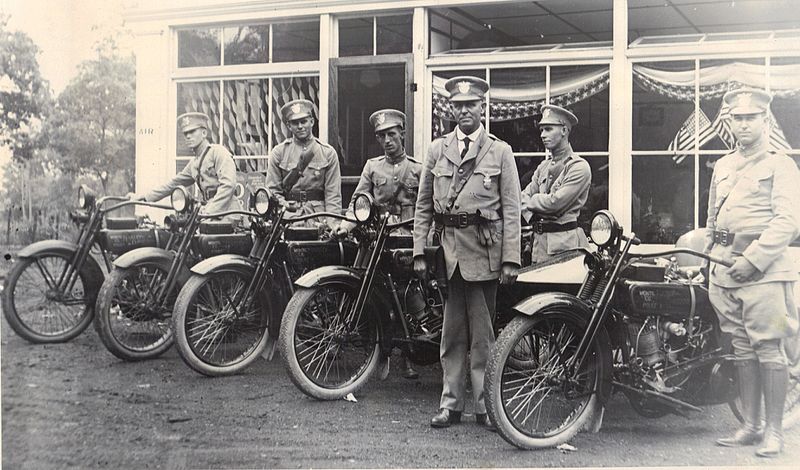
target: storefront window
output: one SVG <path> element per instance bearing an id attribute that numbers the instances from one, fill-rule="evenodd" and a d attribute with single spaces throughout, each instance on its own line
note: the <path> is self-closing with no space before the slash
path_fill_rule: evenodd
<path id="1" fill-rule="evenodd" d="M 448 8 L 431 8 L 429 12 L 431 53 L 435 54 L 447 51 L 515 47 L 548 44 L 552 45 L 568 43 L 598 43 L 612 40 L 612 0 L 572 0 L 568 2 L 538 1 L 521 1 L 498 4 L 473 5 Z"/>
<path id="2" fill-rule="evenodd" d="M 412 49 L 412 14 L 401 15 L 353 18 L 341 18 L 338 23 L 339 35 L 339 57 L 389 54 L 410 53 Z"/>
<path id="3" fill-rule="evenodd" d="M 306 99 L 312 102 L 315 106 L 314 116 L 316 121 L 312 131 L 315 136 L 319 136 L 319 77 L 316 76 L 312 77 L 301 77 L 279 78 L 272 79 L 272 121 L 274 124 L 272 127 L 272 146 L 280 144 L 291 135 L 287 126 L 282 122 L 282 118 L 280 112 L 281 107 L 288 102 L 297 99 Z"/>
<path id="4" fill-rule="evenodd" d="M 224 27 L 224 65 L 266 63 L 269 61 L 269 25 L 255 25 L 253 26 L 243 25 Z"/>
<path id="5" fill-rule="evenodd" d="M 223 144 L 233 155 L 240 156 L 268 156 L 269 114 L 269 79 L 257 79 L 255 80 L 240 80 L 224 81 L 223 128 Z M 264 164 L 255 167 L 263 166 L 266 171 Z M 257 167 L 250 170 L 255 171 Z"/>
<path id="6" fill-rule="evenodd" d="M 376 54 L 412 53 L 412 15 L 408 15 L 402 15 L 377 17 L 376 21 L 377 25 L 376 37 L 377 47 Z"/>
<path id="7" fill-rule="evenodd" d="M 320 44 L 320 28 L 319 19 L 312 21 L 276 23 L 272 24 L 273 33 L 273 41 L 272 62 L 285 62 L 300 61 L 319 60 Z"/>
<path id="8" fill-rule="evenodd" d="M 536 126 L 540 114 L 546 87 L 546 67 L 531 68 L 499 69 L 491 71 L 491 106 L 490 110 L 491 132 L 499 138 L 510 144 L 515 152 L 545 152 L 539 137 Z"/>
<path id="9" fill-rule="evenodd" d="M 632 199 L 631 203 L 632 229 L 644 243 L 673 244 L 679 236 L 694 228 L 694 157 L 687 157 L 679 160 L 670 155 L 638 155 L 633 157 L 632 177 Z"/>
<path id="10" fill-rule="evenodd" d="M 194 28 L 192 29 L 182 30 L 178 31 L 178 67 L 195 67 L 220 65 L 220 28 Z"/>
<path id="11" fill-rule="evenodd" d="M 340 19 L 338 24 L 339 32 L 339 56 L 344 57 L 368 55 L 373 55 L 374 43 L 373 44 L 374 21 L 374 17 L 367 17 L 363 18 Z"/>

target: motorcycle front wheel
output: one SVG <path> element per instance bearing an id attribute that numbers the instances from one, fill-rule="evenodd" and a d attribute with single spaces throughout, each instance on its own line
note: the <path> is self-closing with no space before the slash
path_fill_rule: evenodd
<path id="1" fill-rule="evenodd" d="M 175 288 L 163 301 L 155 298 L 157 289 L 165 282 L 168 272 L 165 267 L 156 263 L 142 263 L 123 269 L 115 267 L 103 283 L 98 296 L 96 307 L 95 328 L 108 351 L 123 360 L 132 362 L 156 358 L 168 350 L 173 345 L 173 336 L 170 319 L 176 296 Z"/>
<path id="2" fill-rule="evenodd" d="M 60 278 L 71 262 L 71 254 L 50 253 L 31 258 L 20 259 L 15 262 L 5 281 L 2 297 L 2 307 L 3 313 L 10 326 L 19 336 L 32 343 L 41 344 L 66 342 L 80 335 L 92 322 L 94 311 L 94 294 L 85 273 L 81 272 L 69 290 L 65 291 L 57 286 Z"/>
<path id="3" fill-rule="evenodd" d="M 567 372 L 584 331 L 583 325 L 568 312 L 552 312 L 541 316 L 518 316 L 511 321 L 498 338 L 486 368 L 485 389 L 487 412 L 499 433 L 506 441 L 521 449 L 536 449 L 556 446 L 569 440 L 587 424 L 599 406 L 597 392 L 600 382 L 599 351 L 593 346 L 579 370 L 572 375 Z"/>
<path id="4" fill-rule="evenodd" d="M 285 311 L 279 338 L 279 347 L 292 382 L 308 396 L 321 400 L 336 400 L 356 391 L 366 383 L 377 368 L 379 361 L 379 332 L 375 314 L 370 311 L 369 300 L 359 314 L 354 313 L 351 308 L 359 289 L 343 284 L 328 284 L 311 288 L 299 288 L 292 297 Z"/>
<path id="5" fill-rule="evenodd" d="M 195 371 L 206 376 L 224 376 L 239 373 L 259 357 L 267 344 L 270 318 L 268 300 L 260 293 L 248 295 L 247 290 L 253 276 L 253 271 L 241 268 L 229 268 L 202 275 L 194 274 L 186 283 L 178 295 L 173 314 L 173 321 L 179 354 L 186 364 Z"/>

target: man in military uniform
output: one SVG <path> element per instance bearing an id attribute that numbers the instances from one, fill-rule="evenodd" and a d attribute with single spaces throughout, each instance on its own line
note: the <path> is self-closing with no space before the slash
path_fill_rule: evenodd
<path id="1" fill-rule="evenodd" d="M 300 99 L 286 103 L 281 109 L 282 118 L 292 132 L 292 137 L 274 147 L 268 160 L 267 187 L 281 204 L 300 215 L 321 212 L 341 213 L 341 175 L 338 157 L 333 147 L 318 140 L 311 132 L 314 124 L 313 111 L 313 104 L 307 100 Z M 327 224 L 327 221 L 310 219 L 305 225 L 314 227 Z"/>
<path id="2" fill-rule="evenodd" d="M 359 182 L 353 194 L 370 194 L 382 210 L 390 213 L 390 224 L 413 218 L 422 164 L 405 153 L 404 147 L 405 131 L 405 114 L 392 108 L 374 112 L 369 118 L 378 142 L 384 150 L 384 155 L 369 159 L 364 166 Z M 406 357 L 402 356 L 403 377 L 414 380 L 418 375 Z M 355 223 L 343 221 L 336 231 L 337 236 L 344 236 L 355 227 Z M 349 217 L 353 217 L 354 197 L 346 213 Z M 400 229 L 395 233 L 410 234 L 408 230 Z"/>
<path id="3" fill-rule="evenodd" d="M 709 298 L 719 317 L 721 330 L 732 335 L 744 424 L 732 437 L 717 440 L 718 445 L 734 447 L 763 443 L 755 454 L 762 457 L 775 457 L 783 450 L 782 418 L 788 379 L 787 361 L 783 343 L 797 334 L 798 321 L 792 285 L 799 278 L 787 248 L 800 232 L 800 172 L 793 160 L 784 154 L 769 150 L 769 125 L 768 114 L 771 95 L 759 90 L 740 89 L 728 92 L 723 98 L 730 109 L 731 129 L 738 142 L 737 150 L 717 161 L 714 169 L 709 196 L 706 249 L 712 256 L 734 262 L 731 268 L 712 263 L 710 269 Z M 764 398 L 766 428 L 762 434 L 760 413 L 762 393 Z"/>
<path id="4" fill-rule="evenodd" d="M 202 200 L 207 202 L 202 212 L 209 214 L 242 209 L 235 195 L 235 188 L 237 183 L 236 166 L 231 154 L 227 149 L 220 145 L 208 143 L 208 118 L 205 114 L 198 112 L 189 112 L 178 117 L 178 125 L 185 138 L 186 145 L 194 151 L 195 157 L 169 182 L 152 190 L 145 195 L 129 194 L 129 198 L 133 200 L 145 200 L 151 202 L 157 201 L 169 195 L 176 187 L 197 184 Z"/>
<path id="5" fill-rule="evenodd" d="M 489 352 L 494 342 L 492 323 L 494 317 L 497 285 L 513 283 L 518 273 L 520 258 L 520 188 L 517 170 L 511 147 L 486 132 L 481 123 L 486 107 L 484 97 L 489 87 L 485 81 L 475 77 L 454 77 L 446 83 L 452 112 L 458 124 L 456 130 L 432 142 L 423 167 L 414 223 L 414 269 L 418 275 L 424 277 L 427 271 L 424 249 L 432 220 L 440 236 L 448 277 L 448 297 L 445 305 L 440 356 L 443 372 L 443 387 L 439 411 L 430 422 L 432 427 L 446 427 L 459 422 L 465 408 L 466 374 L 470 374 L 477 423 L 492 429 L 487 417 L 483 394 L 485 367 Z M 467 370 L 468 354 L 470 366 Z"/>
<path id="6" fill-rule="evenodd" d="M 532 249 L 532 263 L 538 263 L 548 260 L 554 255 L 569 249 L 588 246 L 588 241 L 582 228 L 578 227 L 577 220 L 580 212 L 587 199 L 591 182 L 591 170 L 589 164 L 582 158 L 574 153 L 568 139 L 572 128 L 578 123 L 577 117 L 566 109 L 552 105 L 544 105 L 542 109 L 542 118 L 539 123 L 540 134 L 543 144 L 550 152 L 550 157 L 543 161 L 536 169 L 529 184 L 524 190 L 521 197 L 523 218 L 533 226 L 535 234 Z"/>

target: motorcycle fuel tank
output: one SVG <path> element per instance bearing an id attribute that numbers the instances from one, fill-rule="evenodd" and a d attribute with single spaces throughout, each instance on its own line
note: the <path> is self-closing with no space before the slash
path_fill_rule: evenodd
<path id="1" fill-rule="evenodd" d="M 687 318 L 692 310 L 701 313 L 710 309 L 707 290 L 701 286 L 674 282 L 655 282 L 624 280 L 620 285 L 620 290 L 616 297 L 622 304 L 622 311 L 633 316 L 642 317 L 659 315 L 681 319 Z M 694 289 L 694 296 L 689 290 Z"/>

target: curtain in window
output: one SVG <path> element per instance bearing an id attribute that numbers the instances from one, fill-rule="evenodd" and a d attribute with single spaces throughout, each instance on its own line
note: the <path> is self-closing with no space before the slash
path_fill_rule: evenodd
<path id="1" fill-rule="evenodd" d="M 282 106 L 290 101 L 297 99 L 305 99 L 311 101 L 314 105 L 314 114 L 318 121 L 319 115 L 319 77 L 314 77 L 300 77 L 278 78 L 273 79 L 272 114 L 274 125 L 272 126 L 273 132 L 273 136 L 272 145 L 277 145 L 285 140 L 290 134 L 287 126 L 282 121 L 280 110 Z"/>
<path id="2" fill-rule="evenodd" d="M 224 82 L 224 117 L 223 122 L 224 134 L 224 145 L 234 156 L 264 156 L 268 154 L 268 134 L 269 130 L 268 117 L 269 109 L 268 90 L 269 82 L 266 78 L 258 80 L 237 80 Z"/>
<path id="3" fill-rule="evenodd" d="M 513 120 L 532 116 L 540 113 L 541 106 L 545 104 L 546 92 L 546 87 L 544 83 L 539 82 L 509 87 L 492 87 L 489 92 L 490 98 L 490 121 L 495 122 Z M 552 82 L 550 89 L 550 103 L 558 106 L 567 107 L 584 100 L 606 89 L 608 85 L 609 75 L 608 67 L 604 65 L 596 70 L 587 71 Z M 443 121 L 454 121 L 448 103 L 449 94 L 444 87 L 447 79 L 441 77 L 433 76 L 433 138 L 439 137 L 445 128 Z"/>

